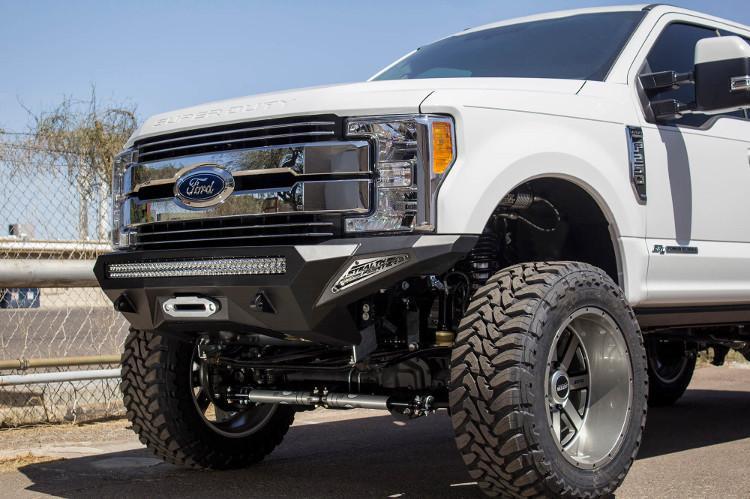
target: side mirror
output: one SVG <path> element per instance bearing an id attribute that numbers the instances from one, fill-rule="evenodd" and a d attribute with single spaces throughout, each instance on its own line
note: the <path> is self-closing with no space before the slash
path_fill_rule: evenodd
<path id="1" fill-rule="evenodd" d="M 696 98 L 694 111 L 710 114 L 717 114 L 750 108 L 750 45 L 742 38 L 738 36 L 726 36 L 703 39 L 697 42 L 695 50 L 695 64 L 693 77 L 695 84 L 695 92 Z"/>

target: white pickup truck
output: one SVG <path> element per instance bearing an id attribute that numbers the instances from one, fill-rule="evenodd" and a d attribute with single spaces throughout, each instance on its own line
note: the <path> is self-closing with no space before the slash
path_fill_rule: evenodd
<path id="1" fill-rule="evenodd" d="M 638 451 L 648 404 L 672 404 L 689 383 L 700 348 L 748 350 L 750 314 L 750 129 L 750 27 L 670 6 L 649 5 L 591 9 L 547 14 L 473 28 L 415 50 L 363 83 L 303 89 L 216 102 L 152 117 L 134 134 L 114 163 L 114 252 L 99 258 L 95 271 L 103 289 L 133 326 L 123 356 L 122 387 L 129 418 L 143 442 L 166 461 L 193 467 L 230 468 L 256 463 L 280 443 L 296 412 L 317 407 L 380 409 L 411 418 L 448 408 L 460 451 L 472 477 L 487 494 L 514 497 L 595 497 L 612 492 L 622 482 Z"/>

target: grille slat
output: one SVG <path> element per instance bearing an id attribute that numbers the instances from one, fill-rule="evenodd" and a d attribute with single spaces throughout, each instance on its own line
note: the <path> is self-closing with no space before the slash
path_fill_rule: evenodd
<path id="1" fill-rule="evenodd" d="M 342 138 L 342 120 L 334 115 L 325 115 L 260 121 L 249 127 L 247 122 L 179 132 L 142 139 L 136 142 L 139 161 L 154 161 L 189 155 L 196 155 L 252 147 L 263 147 L 290 144 L 297 142 L 315 142 Z"/>
<path id="2" fill-rule="evenodd" d="M 242 240 L 251 241 L 274 239 L 284 239 L 295 238 L 300 239 L 323 238 L 325 239 L 333 237 L 334 233 L 302 233 L 300 234 L 270 234 L 248 235 L 225 237 L 212 237 L 209 241 L 218 243 Z M 166 241 L 140 242 L 139 246 L 147 246 L 171 244 L 180 244 L 200 242 L 202 243 L 208 241 L 204 238 L 197 238 L 193 239 L 178 239 Z"/>
<path id="3" fill-rule="evenodd" d="M 341 235 L 341 217 L 327 215 L 294 214 L 288 215 L 246 216 L 199 220 L 170 221 L 147 224 L 137 227 L 136 236 L 136 247 L 151 249 L 168 249 L 189 246 L 209 246 L 213 247 L 245 245 L 249 246 L 271 244 L 275 242 L 289 244 L 292 239 L 294 244 L 317 243 Z"/>
<path id="4" fill-rule="evenodd" d="M 227 150 L 239 147 L 246 147 L 251 146 L 253 142 L 264 142 L 271 139 L 290 138 L 308 139 L 318 137 L 334 137 L 333 131 L 312 131 L 310 132 L 285 134 L 269 135 L 257 137 L 245 137 L 220 141 L 208 142 L 160 149 L 153 151 L 145 151 L 139 154 L 139 159 L 144 160 L 151 160 L 154 155 L 162 156 L 165 154 L 176 153 L 180 154 L 188 150 L 203 149 L 213 147 L 219 150 L 220 146 L 229 146 L 227 147 L 221 147 L 221 150 Z"/>
<path id="5" fill-rule="evenodd" d="M 267 130 L 296 127 L 297 126 L 303 127 L 312 126 L 334 126 L 336 122 L 330 121 L 318 121 L 316 122 L 311 122 L 293 123 L 272 125 L 262 126 L 243 128 L 235 130 L 225 130 L 207 133 L 201 133 L 189 136 L 190 139 L 196 139 L 215 136 L 218 135 L 226 135 L 244 133 Z M 162 140 L 158 140 L 148 143 L 149 146 L 152 146 L 176 142 L 174 141 L 185 140 L 179 137 Z"/>
<path id="6" fill-rule="evenodd" d="M 166 236 L 183 233 L 202 233 L 225 230 L 229 229 L 234 230 L 270 230 L 282 228 L 296 228 L 300 226 L 300 224 L 270 224 L 266 225 L 247 225 L 232 227 L 220 227 L 222 226 L 204 228 L 188 229 L 153 231 L 145 232 L 141 235 L 148 236 Z M 306 227 L 332 227 L 332 224 L 327 222 L 318 222 L 305 224 Z"/>

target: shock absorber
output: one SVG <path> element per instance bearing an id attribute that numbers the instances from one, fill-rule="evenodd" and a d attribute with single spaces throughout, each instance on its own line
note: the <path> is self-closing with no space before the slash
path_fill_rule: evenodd
<path id="1" fill-rule="evenodd" d="M 494 220 L 509 220 L 520 221 L 537 231 L 546 233 L 555 231 L 560 223 L 560 214 L 556 207 L 548 200 L 535 194 L 530 190 L 517 190 L 507 194 L 500 202 L 498 208 L 493 217 Z M 476 289 L 481 286 L 500 268 L 501 247 L 500 234 L 505 231 L 499 230 L 495 223 L 490 222 L 483 231 L 475 247 L 469 254 L 467 260 L 468 268 L 464 269 L 471 278 L 473 288 Z M 549 226 L 542 226 L 519 213 L 529 210 L 534 204 L 542 204 L 547 206 L 555 223 Z M 508 240 L 503 242 L 508 245 Z"/>
<path id="2" fill-rule="evenodd" d="M 509 193 L 503 198 L 499 204 L 500 207 L 511 210 L 524 210 L 529 208 L 535 201 L 535 197 L 533 193 L 529 191 L 514 191 Z"/>
<path id="3" fill-rule="evenodd" d="M 561 221 L 561 216 L 556 206 L 544 197 L 537 196 L 530 191 L 515 191 L 508 194 L 502 199 L 498 206 L 499 210 L 495 212 L 495 216 L 509 220 L 517 220 L 522 222 L 539 232 L 554 232 L 557 228 Z M 554 219 L 554 225 L 550 226 L 543 226 L 518 213 L 527 210 L 537 203 L 546 205 L 551 214 Z"/>
<path id="4" fill-rule="evenodd" d="M 468 254 L 469 275 L 471 279 L 473 288 L 475 289 L 483 285 L 497 270 L 499 266 L 499 238 L 496 230 L 490 225 L 484 229 L 472 251 Z"/>

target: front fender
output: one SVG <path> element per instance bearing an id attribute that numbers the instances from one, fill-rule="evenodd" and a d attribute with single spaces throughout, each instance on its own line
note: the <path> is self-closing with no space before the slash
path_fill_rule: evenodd
<path id="1" fill-rule="evenodd" d="M 645 233 L 645 207 L 639 203 L 630 183 L 627 143 L 624 124 L 526 112 L 470 107 L 453 110 L 460 131 L 457 140 L 457 160 L 441 186 L 437 204 L 438 232 L 479 234 L 503 196 L 519 185 L 536 178 L 559 178 L 572 182 L 586 191 L 597 203 L 609 222 L 625 279 L 629 284 L 627 292 L 632 302 L 636 303 L 641 300 L 642 276 L 645 272 L 647 253 L 641 243 Z"/>
<path id="2" fill-rule="evenodd" d="M 529 113 L 470 108 L 464 108 L 458 126 L 463 131 L 457 139 L 457 161 L 441 186 L 438 198 L 438 230 L 442 233 L 480 233 L 502 197 L 517 186 L 532 179 L 545 177 L 565 179 L 581 187 L 595 199 L 610 223 L 617 237 L 644 237 L 645 212 L 643 206 L 639 204 L 630 185 L 627 144 L 624 125 Z"/>

